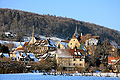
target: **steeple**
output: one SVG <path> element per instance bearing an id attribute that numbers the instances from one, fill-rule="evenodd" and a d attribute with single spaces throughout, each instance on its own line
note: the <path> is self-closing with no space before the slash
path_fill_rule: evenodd
<path id="1" fill-rule="evenodd" d="M 23 51 L 23 46 L 21 44 L 21 40 L 19 46 L 14 50 L 16 51 L 20 50 L 18 51 Z"/>
<path id="2" fill-rule="evenodd" d="M 33 26 L 32 38 L 34 38 L 34 25 Z M 33 42 L 34 44 L 34 39 L 33 40 L 32 44 Z"/>
<path id="3" fill-rule="evenodd" d="M 73 34 L 78 34 L 77 31 L 77 23 L 76 26 L 75 33 Z"/>
<path id="4" fill-rule="evenodd" d="M 33 28 L 32 37 L 29 43 L 29 44 L 33 44 L 37 41 L 36 40 L 34 36 L 34 25 Z"/>

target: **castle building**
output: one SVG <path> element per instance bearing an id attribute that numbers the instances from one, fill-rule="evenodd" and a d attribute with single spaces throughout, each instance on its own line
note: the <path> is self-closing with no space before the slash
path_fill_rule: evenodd
<path id="1" fill-rule="evenodd" d="M 85 61 L 84 50 L 74 49 L 57 49 L 56 54 L 56 55 L 57 64 L 60 68 L 61 66 L 64 71 L 75 71 L 77 67 L 78 68 L 85 68 Z"/>

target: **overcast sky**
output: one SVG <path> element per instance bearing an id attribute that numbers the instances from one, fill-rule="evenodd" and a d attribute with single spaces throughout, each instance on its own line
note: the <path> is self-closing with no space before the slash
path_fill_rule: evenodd
<path id="1" fill-rule="evenodd" d="M 96 24 L 120 31 L 120 0 L 0 0 L 0 8 L 5 8 L 21 10 L 35 13 L 42 14 L 49 14 L 59 16 L 71 18 L 78 20 Z"/>

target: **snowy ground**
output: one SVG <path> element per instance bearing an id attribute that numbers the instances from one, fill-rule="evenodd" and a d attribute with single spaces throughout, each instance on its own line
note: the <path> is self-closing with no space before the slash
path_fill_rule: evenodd
<path id="1" fill-rule="evenodd" d="M 64 76 L 56 75 L 58 76 L 50 75 L 42 75 L 39 73 L 24 73 L 20 74 L 0 74 L 0 80 L 120 80 L 120 78 L 112 77 L 103 77 L 89 76 Z"/>

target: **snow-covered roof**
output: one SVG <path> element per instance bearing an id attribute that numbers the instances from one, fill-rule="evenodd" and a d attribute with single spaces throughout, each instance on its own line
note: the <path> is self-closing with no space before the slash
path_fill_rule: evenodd
<path id="1" fill-rule="evenodd" d="M 72 56 L 69 52 L 64 49 L 57 49 L 57 51 L 58 57 L 71 58 L 72 58 Z"/>
<path id="2" fill-rule="evenodd" d="M 49 44 L 48 46 L 51 47 L 56 47 L 55 43 L 50 39 L 48 40 Z"/>
<path id="3" fill-rule="evenodd" d="M 24 53 L 20 53 L 25 57 L 26 57 L 26 54 Z"/>
<path id="4" fill-rule="evenodd" d="M 41 46 L 52 47 L 56 47 L 55 43 L 50 39 L 40 39 L 42 40 L 37 40 L 35 43 L 36 46 Z"/>
<path id="5" fill-rule="evenodd" d="M 35 62 L 39 61 L 38 60 L 33 53 L 27 53 L 27 55 L 28 55 L 30 59 L 34 59 Z"/>
<path id="6" fill-rule="evenodd" d="M 120 46 L 118 46 L 118 49 L 120 49 Z"/>
<path id="7" fill-rule="evenodd" d="M 110 41 L 110 44 L 112 45 L 116 45 L 118 44 L 114 41 Z"/>
<path id="8" fill-rule="evenodd" d="M 67 48 L 68 47 L 68 43 L 62 42 L 60 42 L 63 46 Z"/>
<path id="9" fill-rule="evenodd" d="M 48 53 L 52 54 L 52 55 L 57 53 L 55 52 L 57 51 L 49 51 Z"/>
<path id="10" fill-rule="evenodd" d="M 3 56 L 7 57 L 8 58 L 9 58 L 9 54 L 7 53 L 3 53 Z"/>
<path id="11" fill-rule="evenodd" d="M 77 58 L 84 56 L 84 50 L 75 49 L 77 50 L 73 49 L 57 49 L 57 50 L 58 57 L 67 58 L 72 58 L 73 56 Z"/>
<path id="12" fill-rule="evenodd" d="M 110 41 L 110 43 L 113 47 L 118 48 L 118 44 L 114 41 Z"/>
<path id="13" fill-rule="evenodd" d="M 48 54 L 47 53 L 43 55 L 42 58 L 47 57 Z"/>
<path id="14" fill-rule="evenodd" d="M 36 58 L 34 58 L 34 61 L 36 62 L 40 61 Z"/>
<path id="15" fill-rule="evenodd" d="M 27 56 L 28 54 L 30 58 L 33 59 L 35 58 L 35 55 L 32 53 L 27 53 Z"/>

